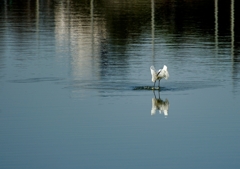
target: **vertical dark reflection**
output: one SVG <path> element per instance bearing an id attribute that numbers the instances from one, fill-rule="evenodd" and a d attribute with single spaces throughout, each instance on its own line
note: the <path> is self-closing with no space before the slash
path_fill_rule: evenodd
<path id="1" fill-rule="evenodd" d="M 238 58 L 239 54 L 235 53 L 236 48 L 235 45 L 235 0 L 231 0 L 231 25 L 230 23 L 231 27 L 231 49 L 232 65 L 232 76 L 233 88 L 233 92 L 237 91 L 238 85 L 239 87 L 239 81 L 240 79 L 239 75 L 240 69 L 240 64 L 239 66 L 240 60 Z"/>
<path id="2" fill-rule="evenodd" d="M 153 61 L 152 65 L 154 63 L 155 55 L 155 0 L 151 0 L 151 11 L 152 9 L 151 16 L 151 21 L 152 35 L 152 54 Z"/>
<path id="3" fill-rule="evenodd" d="M 90 11 L 91 25 L 91 43 L 92 47 L 91 45 L 92 49 L 92 57 L 94 57 L 94 0 L 91 0 L 90 3 Z"/>
<path id="4" fill-rule="evenodd" d="M 235 16 L 234 12 L 235 14 L 234 7 L 234 0 L 231 0 L 231 51 L 232 59 L 234 59 L 234 55 L 235 45 L 234 46 L 235 39 L 235 35 L 234 31 L 235 27 L 234 24 L 235 20 Z"/>
<path id="5" fill-rule="evenodd" d="M 36 55 L 39 56 L 39 39 L 40 41 L 39 32 L 39 9 L 40 11 L 39 4 L 39 0 L 36 0 Z"/>
<path id="6" fill-rule="evenodd" d="M 214 9 L 215 23 L 215 30 L 214 28 L 215 32 L 215 54 L 217 57 L 218 51 L 218 0 L 213 0 L 215 1 L 214 5 Z"/>
<path id="7" fill-rule="evenodd" d="M 7 11 L 8 1 L 6 0 L 0 2 L 0 25 L 4 27 L 1 29 L 0 30 L 0 79 L 3 75 L 2 73 L 2 69 L 3 69 L 5 65 L 4 63 L 5 57 L 4 58 L 5 50 L 6 46 L 7 46 L 5 42 L 4 44 L 6 37 L 5 33 L 6 31 L 6 23 L 8 15 L 8 9 Z"/>

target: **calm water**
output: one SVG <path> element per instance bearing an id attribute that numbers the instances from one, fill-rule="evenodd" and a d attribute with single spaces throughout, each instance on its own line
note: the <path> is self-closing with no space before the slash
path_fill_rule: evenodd
<path id="1" fill-rule="evenodd" d="M 22 1 L 12 0 L 1 0 L 0 5 L 0 168 L 40 168 L 72 168 L 120 168 L 142 168 L 227 169 L 235 169 L 240 167 L 240 29 L 240 1 L 228 0 L 197 0 L 193 1 L 169 0 L 138 0 L 134 1 L 88 0 L 61 0 L 57 1 L 35 0 Z M 153 65 L 160 69 L 165 63 L 168 67 L 170 79 L 161 81 L 161 91 L 148 90 L 152 85 L 149 67 Z"/>

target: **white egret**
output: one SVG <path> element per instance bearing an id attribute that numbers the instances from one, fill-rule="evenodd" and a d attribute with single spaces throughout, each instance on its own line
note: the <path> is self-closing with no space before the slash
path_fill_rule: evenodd
<path id="1" fill-rule="evenodd" d="M 155 84 L 158 79 L 159 81 L 159 88 L 160 86 L 160 80 L 163 78 L 168 79 L 169 75 L 167 68 L 167 67 L 165 64 L 162 69 L 160 69 L 156 72 L 155 68 L 153 67 L 155 66 L 151 66 L 150 69 L 152 77 L 152 82 L 154 82 L 154 90 L 155 88 Z"/>

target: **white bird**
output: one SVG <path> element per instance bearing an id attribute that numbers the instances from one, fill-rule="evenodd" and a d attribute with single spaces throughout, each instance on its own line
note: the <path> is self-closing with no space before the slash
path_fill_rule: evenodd
<path id="1" fill-rule="evenodd" d="M 159 88 L 160 86 L 160 80 L 163 78 L 168 79 L 169 75 L 167 68 L 167 67 L 165 64 L 162 69 L 160 69 L 156 72 L 155 68 L 153 67 L 155 66 L 151 66 L 150 69 L 152 77 L 152 82 L 154 82 L 154 90 L 155 88 L 155 84 L 158 79 L 159 81 Z"/>

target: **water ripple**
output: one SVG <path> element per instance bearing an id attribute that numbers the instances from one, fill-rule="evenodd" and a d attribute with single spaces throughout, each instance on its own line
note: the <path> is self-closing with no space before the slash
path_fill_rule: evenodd
<path id="1" fill-rule="evenodd" d="M 7 82 L 14 83 L 32 83 L 47 82 L 54 82 L 63 80 L 62 78 L 54 77 L 40 77 L 36 78 L 32 78 L 20 79 L 10 80 Z"/>

